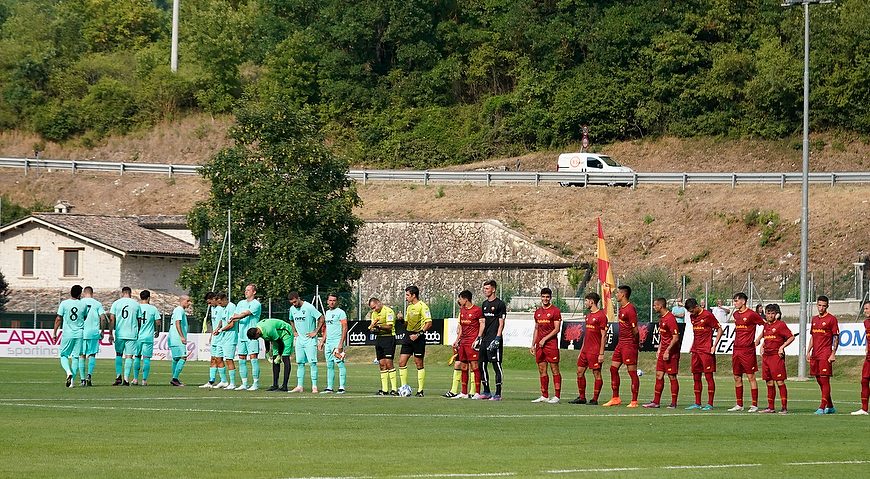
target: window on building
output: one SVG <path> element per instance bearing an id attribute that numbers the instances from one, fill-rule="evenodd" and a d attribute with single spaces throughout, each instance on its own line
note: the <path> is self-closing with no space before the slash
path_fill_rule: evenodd
<path id="1" fill-rule="evenodd" d="M 76 249 L 63 250 L 63 277 L 79 277 L 79 256 L 80 250 Z"/>
<path id="2" fill-rule="evenodd" d="M 33 277 L 35 273 L 35 248 L 21 248 L 22 254 L 22 270 L 21 277 Z"/>

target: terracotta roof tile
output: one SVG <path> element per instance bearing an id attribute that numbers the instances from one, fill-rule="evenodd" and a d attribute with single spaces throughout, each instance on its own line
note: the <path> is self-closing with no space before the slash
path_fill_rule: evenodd
<path id="1" fill-rule="evenodd" d="M 125 252 L 129 254 L 178 256 L 185 257 L 197 257 L 199 252 L 197 248 L 181 240 L 156 230 L 143 227 L 137 217 L 127 216 L 114 216 L 50 213 L 36 213 L 33 217 L 98 242 Z"/>

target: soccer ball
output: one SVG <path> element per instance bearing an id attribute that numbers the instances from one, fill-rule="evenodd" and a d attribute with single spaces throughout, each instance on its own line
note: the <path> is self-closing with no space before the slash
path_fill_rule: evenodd
<path id="1" fill-rule="evenodd" d="M 638 370 L 636 371 L 638 376 L 643 376 L 644 372 L 640 369 L 636 369 Z"/>
<path id="2" fill-rule="evenodd" d="M 399 396 L 404 397 L 410 397 L 412 394 L 412 390 L 410 386 L 406 384 L 406 385 L 403 386 L 399 388 L 398 392 Z"/>

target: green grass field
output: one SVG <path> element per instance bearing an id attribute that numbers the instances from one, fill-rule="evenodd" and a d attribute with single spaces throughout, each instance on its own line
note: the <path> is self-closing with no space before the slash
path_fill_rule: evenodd
<path id="1" fill-rule="evenodd" d="M 354 351 L 348 372 L 350 393 L 344 396 L 208 390 L 193 388 L 207 379 L 207 362 L 189 362 L 181 378 L 189 387 L 169 387 L 168 362 L 154 363 L 149 387 L 109 387 L 115 372 L 111 361 L 98 361 L 94 388 L 63 388 L 63 373 L 56 360 L 0 359 L 0 477 L 197 477 L 258 478 L 305 477 L 456 477 L 471 476 L 546 477 L 686 477 L 866 477 L 869 460 L 870 424 L 867 417 L 852 417 L 848 413 L 858 408 L 860 358 L 841 358 L 832 391 L 838 414 L 814 417 L 819 396 L 815 382 L 788 381 L 791 414 L 784 416 L 725 412 L 735 401 L 728 357 L 719 357 L 716 410 L 705 413 L 682 410 L 692 399 L 691 375 L 681 374 L 680 408 L 675 411 L 529 403 L 539 395 L 537 373 L 527 352 L 518 349 L 507 352 L 504 402 L 443 399 L 439 396 L 449 387 L 450 368 L 446 364 L 446 348 L 429 348 L 426 398 L 373 397 L 371 393 L 380 387 L 377 371 L 368 351 Z M 575 351 L 563 354 L 564 402 L 576 396 Z M 641 402 L 651 399 L 653 384 L 651 353 L 641 357 L 641 368 L 651 372 L 641 378 Z M 606 371 L 602 400 L 610 399 L 609 375 Z M 264 368 L 263 382 L 268 386 L 272 374 Z M 628 378 L 623 374 L 623 398 L 628 392 Z M 760 402 L 764 407 L 766 390 L 762 384 Z M 681 368 L 688 371 L 688 358 L 683 357 Z M 325 367 L 321 366 L 321 389 L 324 384 Z"/>

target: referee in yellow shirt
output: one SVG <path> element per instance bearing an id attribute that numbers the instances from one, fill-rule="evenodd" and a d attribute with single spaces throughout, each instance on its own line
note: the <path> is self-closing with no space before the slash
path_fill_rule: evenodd
<path id="1" fill-rule="evenodd" d="M 371 324 L 369 329 L 376 335 L 375 351 L 380 370 L 381 388 L 376 394 L 380 396 L 398 396 L 396 372 L 393 362 L 395 351 L 395 314 L 393 310 L 382 303 L 380 299 L 373 297 L 368 302 L 371 312 Z M 389 386 L 392 381 L 392 390 Z"/>
<path id="2" fill-rule="evenodd" d="M 419 290 L 418 286 L 410 285 L 405 290 L 405 298 L 408 303 L 405 314 L 406 333 L 401 345 L 399 364 L 399 377 L 401 386 L 407 385 L 407 361 L 413 353 L 415 364 L 417 368 L 418 385 L 416 397 L 424 397 L 425 372 L 424 365 L 425 346 L 426 342 L 425 333 L 432 325 L 431 313 L 429 307 L 419 299 Z"/>

